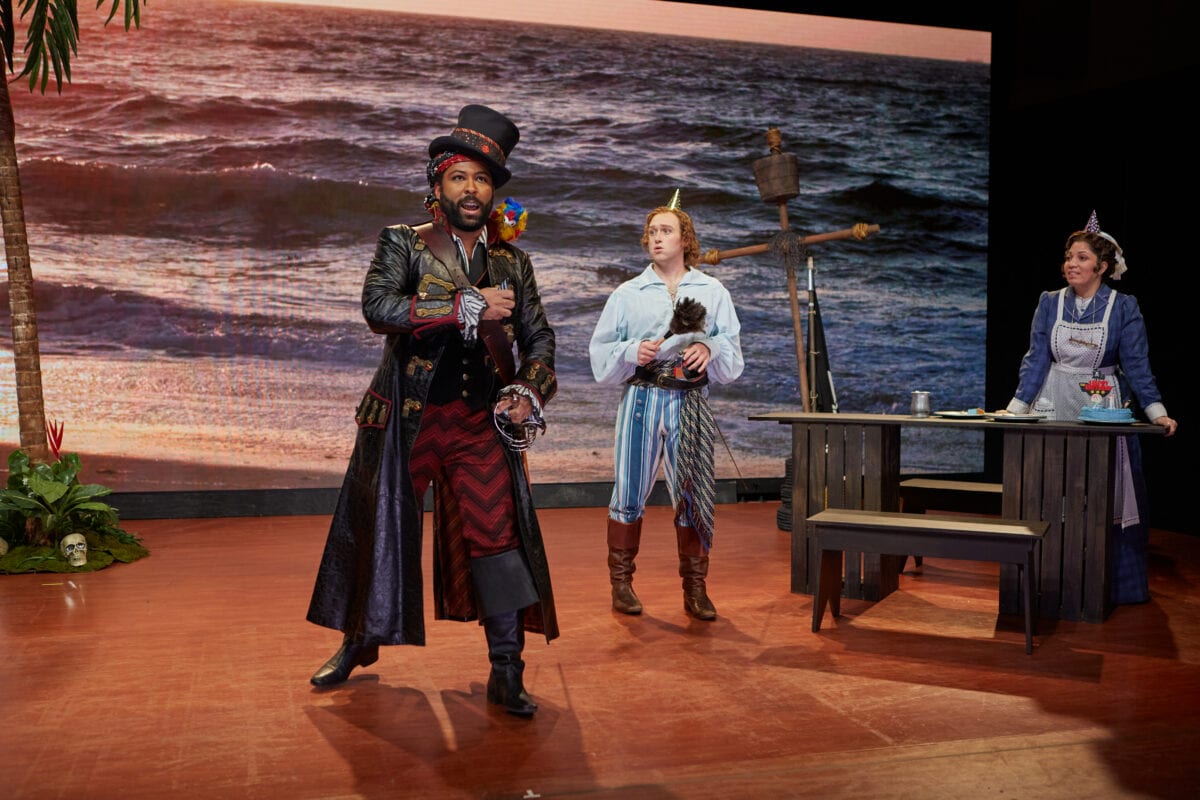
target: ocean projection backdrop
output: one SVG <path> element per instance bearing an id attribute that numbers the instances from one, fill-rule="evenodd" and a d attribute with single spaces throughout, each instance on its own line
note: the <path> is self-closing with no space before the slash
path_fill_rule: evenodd
<path id="1" fill-rule="evenodd" d="M 812 245 L 820 307 L 841 411 L 906 411 L 912 389 L 930 390 L 935 408 L 971 408 L 983 404 L 988 185 L 989 73 L 988 64 L 541 25 L 271 4 L 162 0 L 144 8 L 143 28 L 127 33 L 81 11 L 84 31 L 70 84 L 42 95 L 11 85 L 37 301 L 47 416 L 65 423 L 64 449 L 85 454 L 85 465 L 139 458 L 152 467 L 90 476 L 118 490 L 337 486 L 353 444 L 353 410 L 380 356 L 381 338 L 368 333 L 358 308 L 362 278 L 383 225 L 422 222 L 427 143 L 450 129 L 462 104 L 480 101 L 510 114 L 523 133 L 510 162 L 515 178 L 502 189 L 531 212 L 521 244 L 531 255 L 558 342 L 559 396 L 547 407 L 548 430 L 528 453 L 535 483 L 609 480 L 616 390 L 594 384 L 587 359 L 588 340 L 608 293 L 648 263 L 638 244 L 645 213 L 679 189 L 706 251 L 765 244 L 780 228 L 778 208 L 760 199 L 751 164 L 768 154 L 766 131 L 775 126 L 799 164 L 800 194 L 788 203 L 789 226 L 801 236 L 844 229 L 860 221 L 882 227 L 870 238 Z M 741 319 L 746 371 L 737 383 L 711 389 L 721 433 L 716 464 L 720 477 L 781 477 L 791 441 L 786 426 L 749 420 L 749 415 L 802 405 L 785 268 L 767 253 L 704 267 L 730 287 Z M 959 472 L 982 468 L 982 436 L 968 430 L 905 442 L 904 470 Z M 16 448 L 17 418 L 11 347 L 0 340 L 0 441 Z M 7 284 L 2 285 L 2 323 L 8 331 Z"/>

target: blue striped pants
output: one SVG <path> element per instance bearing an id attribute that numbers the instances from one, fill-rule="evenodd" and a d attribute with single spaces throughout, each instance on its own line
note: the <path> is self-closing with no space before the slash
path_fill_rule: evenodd
<path id="1" fill-rule="evenodd" d="M 615 483 L 609 509 L 611 518 L 623 523 L 632 523 L 643 516 L 647 499 L 653 488 L 661 461 L 673 508 L 678 506 L 675 488 L 675 461 L 679 436 L 679 416 L 685 393 L 656 387 L 628 385 L 624 390 L 616 416 L 614 456 Z M 685 524 L 690 524 L 690 520 L 680 520 Z"/>

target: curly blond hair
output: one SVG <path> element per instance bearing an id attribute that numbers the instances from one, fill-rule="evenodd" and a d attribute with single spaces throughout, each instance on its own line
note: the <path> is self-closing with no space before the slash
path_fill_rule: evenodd
<path id="1" fill-rule="evenodd" d="M 649 241 L 649 229 L 651 221 L 657 214 L 668 213 L 675 215 L 679 222 L 682 241 L 685 267 L 694 267 L 699 263 L 701 251 L 693 223 L 689 215 L 680 209 L 661 206 L 649 212 L 646 217 L 641 243 L 642 248 L 648 251 Z"/>

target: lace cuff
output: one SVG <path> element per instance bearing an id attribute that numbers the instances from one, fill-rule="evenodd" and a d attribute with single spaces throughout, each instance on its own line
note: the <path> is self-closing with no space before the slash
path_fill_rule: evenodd
<path id="1" fill-rule="evenodd" d="M 498 398 L 502 398 L 511 394 L 518 394 L 531 400 L 532 410 L 529 421 L 544 427 L 545 423 L 542 415 L 543 413 L 541 404 L 535 393 L 527 387 L 519 384 L 513 384 L 503 388 L 499 393 Z"/>

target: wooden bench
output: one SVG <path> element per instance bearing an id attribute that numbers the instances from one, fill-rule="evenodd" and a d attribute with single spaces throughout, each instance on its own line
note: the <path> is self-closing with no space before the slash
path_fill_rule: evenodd
<path id="1" fill-rule="evenodd" d="M 1037 563 L 1037 553 L 1048 527 L 1046 522 L 957 515 L 929 515 L 904 512 L 882 512 L 829 508 L 807 518 L 808 535 L 814 538 L 820 558 L 814 595 L 812 632 L 819 631 L 825 608 L 830 606 L 833 618 L 839 617 L 843 575 L 843 550 L 894 555 L 921 553 L 930 557 L 1004 563 L 1016 565 L 1022 594 L 1027 653 L 1032 653 L 1034 626 L 1032 602 L 1033 572 Z"/>

